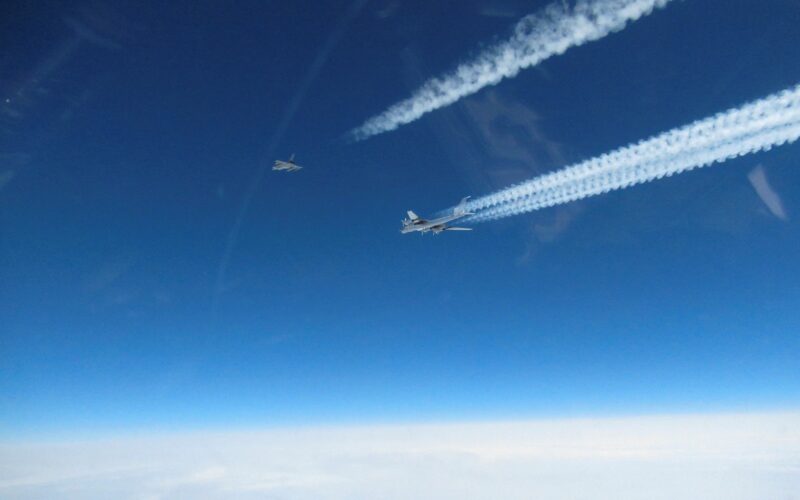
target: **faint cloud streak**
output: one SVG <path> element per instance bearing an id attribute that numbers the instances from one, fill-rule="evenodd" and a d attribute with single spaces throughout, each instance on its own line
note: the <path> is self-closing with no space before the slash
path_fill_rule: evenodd
<path id="1" fill-rule="evenodd" d="M 309 88 L 324 66 L 331 52 L 336 46 L 350 24 L 360 12 L 368 0 L 354 0 L 332 31 L 308 68 L 303 78 L 297 86 L 297 90 L 287 105 L 266 147 L 267 155 L 272 156 L 297 111 Z M 217 270 L 212 300 L 212 311 L 216 310 L 217 301 L 227 285 L 226 275 L 228 266 L 243 223 L 253 198 L 269 165 L 266 161 L 256 169 L 239 206 L 236 218 L 226 238 L 222 257 Z"/>
<path id="2" fill-rule="evenodd" d="M 4 171 L 0 171 L 0 190 L 4 189 L 6 185 L 8 185 L 15 176 L 15 170 L 6 170 Z"/>
<path id="3" fill-rule="evenodd" d="M 774 190 L 768 181 L 763 165 L 760 164 L 748 173 L 748 178 L 756 193 L 764 204 L 772 214 L 779 219 L 786 221 L 788 218 L 781 199 L 777 192 Z"/>

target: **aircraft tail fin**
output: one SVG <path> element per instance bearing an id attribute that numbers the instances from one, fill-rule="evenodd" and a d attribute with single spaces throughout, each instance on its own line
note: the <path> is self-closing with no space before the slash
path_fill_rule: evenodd
<path id="1" fill-rule="evenodd" d="M 293 162 L 295 157 L 295 153 L 292 153 L 288 161 L 289 162 Z"/>
<path id="2" fill-rule="evenodd" d="M 474 213 L 466 211 L 466 205 L 470 197 L 471 196 L 468 196 L 463 198 L 455 208 L 454 210 L 454 214 L 457 215 L 471 215 Z"/>
<path id="3" fill-rule="evenodd" d="M 407 213 L 408 216 L 411 221 L 414 221 L 420 218 L 419 217 L 414 211 L 408 210 Z"/>

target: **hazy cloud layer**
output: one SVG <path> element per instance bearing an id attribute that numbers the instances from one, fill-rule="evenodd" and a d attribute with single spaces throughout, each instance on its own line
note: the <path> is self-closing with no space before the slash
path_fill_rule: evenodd
<path id="1" fill-rule="evenodd" d="M 502 79 L 515 76 L 520 70 L 534 66 L 555 55 L 561 54 L 570 48 L 600 39 L 613 32 L 623 29 L 626 24 L 650 13 L 656 8 L 665 6 L 670 0 L 580 0 L 571 8 L 567 2 L 555 2 L 540 12 L 525 17 L 516 24 L 511 38 L 482 52 L 474 60 L 461 64 L 450 74 L 429 80 L 409 98 L 394 105 L 350 132 L 352 139 L 360 140 L 395 129 L 418 119 L 426 113 L 451 104 L 485 87 L 499 83 Z"/>
<path id="2" fill-rule="evenodd" d="M 294 498 L 504 498 L 726 499 L 800 498 L 800 412 L 786 413 L 672 416 L 607 419 L 574 419 L 453 424 L 295 428 L 242 432 L 159 435 L 59 444 L 7 444 L 0 447 L 0 495 L 4 498 Z"/>

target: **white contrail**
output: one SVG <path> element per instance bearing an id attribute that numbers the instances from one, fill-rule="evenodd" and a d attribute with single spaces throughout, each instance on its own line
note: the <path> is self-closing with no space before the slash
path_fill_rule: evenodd
<path id="1" fill-rule="evenodd" d="M 465 209 L 476 213 L 465 222 L 478 222 L 496 219 L 573 201 L 590 196 L 646 182 L 747 154 L 770 149 L 774 146 L 795 141 L 800 137 L 800 84 L 787 90 L 673 130 L 643 141 L 530 180 L 469 202 Z"/>
<path id="2" fill-rule="evenodd" d="M 459 65 L 453 72 L 442 77 L 429 80 L 409 98 L 393 105 L 384 112 L 371 118 L 349 133 L 354 140 L 361 140 L 391 130 L 416 120 L 426 113 L 451 104 L 487 86 L 496 84 L 505 78 L 513 77 L 521 70 L 535 65 L 572 47 L 603 38 L 610 33 L 623 29 L 628 21 L 634 21 L 673 0 L 579 0 L 573 8 L 561 2 L 550 5 L 541 12 L 524 17 L 516 24 L 512 38 L 481 52 L 475 60 Z"/>

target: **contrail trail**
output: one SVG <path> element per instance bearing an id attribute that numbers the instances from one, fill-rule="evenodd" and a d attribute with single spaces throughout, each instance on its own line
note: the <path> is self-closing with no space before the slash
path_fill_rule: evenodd
<path id="1" fill-rule="evenodd" d="M 768 150 L 774 146 L 793 142 L 800 137 L 800 84 L 789 89 L 625 147 L 479 198 L 467 204 L 466 209 L 476 213 L 464 221 L 474 223 L 496 219 L 540 209 L 631 186 L 696 168 L 707 166 L 750 153 Z"/>
<path id="2" fill-rule="evenodd" d="M 520 70 L 533 66 L 572 47 L 603 38 L 612 32 L 622 30 L 628 22 L 636 20 L 667 4 L 673 0 L 579 0 L 573 8 L 564 3 L 553 3 L 542 11 L 525 17 L 516 24 L 512 38 L 482 52 L 475 60 L 459 65 L 453 72 L 442 77 L 429 80 L 409 98 L 395 104 L 382 113 L 369 119 L 349 133 L 351 138 L 358 141 L 391 130 L 419 119 L 422 115 L 453 103 L 488 86 L 498 84 L 502 79 L 515 76 Z"/>

